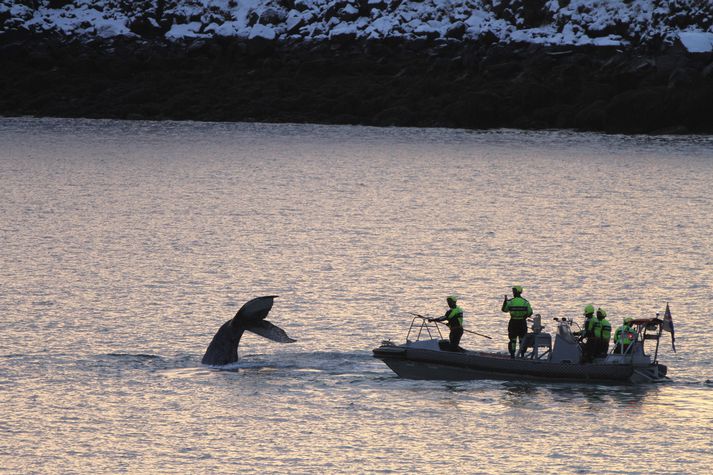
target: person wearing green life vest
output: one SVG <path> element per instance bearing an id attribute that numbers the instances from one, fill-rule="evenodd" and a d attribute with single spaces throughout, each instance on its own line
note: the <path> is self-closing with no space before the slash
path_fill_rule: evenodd
<path id="1" fill-rule="evenodd" d="M 429 318 L 428 320 L 432 322 L 438 322 L 445 321 L 450 330 L 449 337 L 450 347 L 450 351 L 462 351 L 459 345 L 459 343 L 464 332 L 463 325 L 463 309 L 457 305 L 457 296 L 451 294 L 446 300 L 449 308 L 442 317 L 436 318 Z"/>
<path id="2" fill-rule="evenodd" d="M 632 325 L 633 320 L 630 316 L 624 319 L 623 323 L 615 332 L 614 340 L 615 344 L 614 353 L 621 354 L 626 353 L 631 344 L 636 336 L 636 332 Z"/>
<path id="3" fill-rule="evenodd" d="M 586 339 L 590 321 L 594 317 L 595 313 L 595 309 L 593 304 L 589 304 L 584 307 L 583 316 L 584 314 L 584 323 L 582 327 L 581 337 Z"/>
<path id="4" fill-rule="evenodd" d="M 595 316 L 595 307 L 591 304 L 589 304 L 584 307 L 584 323 L 581 331 L 580 332 L 580 341 L 584 341 L 583 348 L 583 357 L 584 361 L 591 361 L 594 354 L 594 337 L 593 333 L 595 322 L 598 322 Z"/>
<path id="5" fill-rule="evenodd" d="M 597 336 L 601 334 L 601 321 L 593 315 L 588 321 L 585 329 L 586 341 L 583 353 L 583 362 L 591 362 L 597 354 L 599 350 L 599 340 Z"/>
<path id="6" fill-rule="evenodd" d="M 611 333 L 611 325 L 606 318 L 607 314 L 605 310 L 601 308 L 598 308 L 596 314 L 598 323 L 594 328 L 595 351 L 594 356 L 607 356 Z"/>
<path id="7" fill-rule="evenodd" d="M 510 320 L 508 326 L 508 335 L 509 341 L 508 348 L 511 358 L 514 358 L 518 343 L 522 344 L 522 339 L 527 335 L 527 318 L 533 314 L 532 308 L 529 302 L 521 296 L 523 289 L 520 285 L 512 287 L 513 294 L 513 298 L 509 300 L 505 294 L 501 311 L 510 313 Z"/>

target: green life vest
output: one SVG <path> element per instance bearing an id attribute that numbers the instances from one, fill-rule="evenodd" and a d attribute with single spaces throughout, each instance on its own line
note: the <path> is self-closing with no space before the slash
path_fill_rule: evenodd
<path id="1" fill-rule="evenodd" d="M 630 326 L 626 325 L 622 325 L 616 330 L 615 335 L 615 343 L 617 344 L 628 345 L 632 343 L 632 339 L 635 334 L 634 329 Z"/>
<path id="2" fill-rule="evenodd" d="M 601 333 L 601 326 L 600 322 L 596 317 L 591 317 L 587 326 L 587 331 L 588 335 L 593 336 L 591 335 L 598 337 Z"/>
<path id="3" fill-rule="evenodd" d="M 448 321 L 448 326 L 459 327 L 463 327 L 463 310 L 459 306 L 455 306 L 457 307 L 452 308 L 446 317 Z"/>
<path id="4" fill-rule="evenodd" d="M 511 319 L 517 320 L 521 320 L 526 318 L 532 315 L 532 309 L 528 301 L 521 297 L 515 297 L 507 301 L 507 302 L 503 307 L 503 311 L 509 312 Z"/>
<path id="5" fill-rule="evenodd" d="M 600 333 L 599 337 L 605 340 L 609 340 L 611 336 L 611 325 L 609 321 L 603 318 L 600 322 Z"/>

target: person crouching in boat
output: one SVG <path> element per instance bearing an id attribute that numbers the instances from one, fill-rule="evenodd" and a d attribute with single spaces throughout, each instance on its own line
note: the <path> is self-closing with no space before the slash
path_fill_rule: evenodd
<path id="1" fill-rule="evenodd" d="M 632 325 L 634 318 L 628 317 L 624 319 L 623 323 L 615 332 L 614 341 L 615 343 L 614 354 L 622 354 L 626 353 L 634 338 L 636 333 Z"/>
<path id="2" fill-rule="evenodd" d="M 533 313 L 530 303 L 526 299 L 521 296 L 523 289 L 521 286 L 512 286 L 513 298 L 509 300 L 505 294 L 503 304 L 501 310 L 510 314 L 510 320 L 508 326 L 508 334 L 509 342 L 508 347 L 511 358 L 514 358 L 518 342 L 522 345 L 522 339 L 527 335 L 527 320 Z"/>
<path id="3" fill-rule="evenodd" d="M 450 351 L 460 351 L 459 343 L 464 332 L 463 327 L 463 311 L 461 307 L 457 306 L 457 296 L 452 295 L 447 297 L 447 303 L 449 308 L 442 317 L 436 318 L 429 318 L 429 322 L 440 322 L 445 320 L 450 330 L 449 337 L 450 347 Z"/>
<path id="4" fill-rule="evenodd" d="M 607 314 L 605 310 L 601 308 L 598 308 L 596 313 L 598 324 L 594 327 L 595 349 L 596 350 L 595 355 L 600 357 L 607 355 L 608 351 L 611 333 L 611 325 L 606 318 Z"/>

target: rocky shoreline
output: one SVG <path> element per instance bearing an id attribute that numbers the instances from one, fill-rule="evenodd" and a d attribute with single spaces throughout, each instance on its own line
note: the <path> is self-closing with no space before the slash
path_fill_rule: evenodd
<path id="1" fill-rule="evenodd" d="M 524 43 L 503 44 L 485 37 L 472 42 L 443 39 L 406 40 L 390 38 L 376 40 L 334 39 L 327 41 L 277 41 L 224 37 L 167 42 L 120 37 L 87 41 L 69 40 L 63 36 L 16 32 L 0 35 L 0 115 L 164 120 L 241 121 L 352 124 L 387 126 L 548 129 L 559 128 L 618 133 L 713 133 L 713 53 L 690 53 L 680 46 L 633 48 L 597 46 L 547 46 Z"/>

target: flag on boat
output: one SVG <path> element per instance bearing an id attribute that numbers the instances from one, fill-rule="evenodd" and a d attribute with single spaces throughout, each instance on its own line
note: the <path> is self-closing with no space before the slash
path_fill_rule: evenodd
<path id="1" fill-rule="evenodd" d="M 675 343 L 674 322 L 673 324 L 672 316 L 670 311 L 669 304 L 667 303 L 663 319 L 662 328 L 663 330 L 668 331 L 671 335 L 672 348 L 674 352 L 676 352 Z"/>

